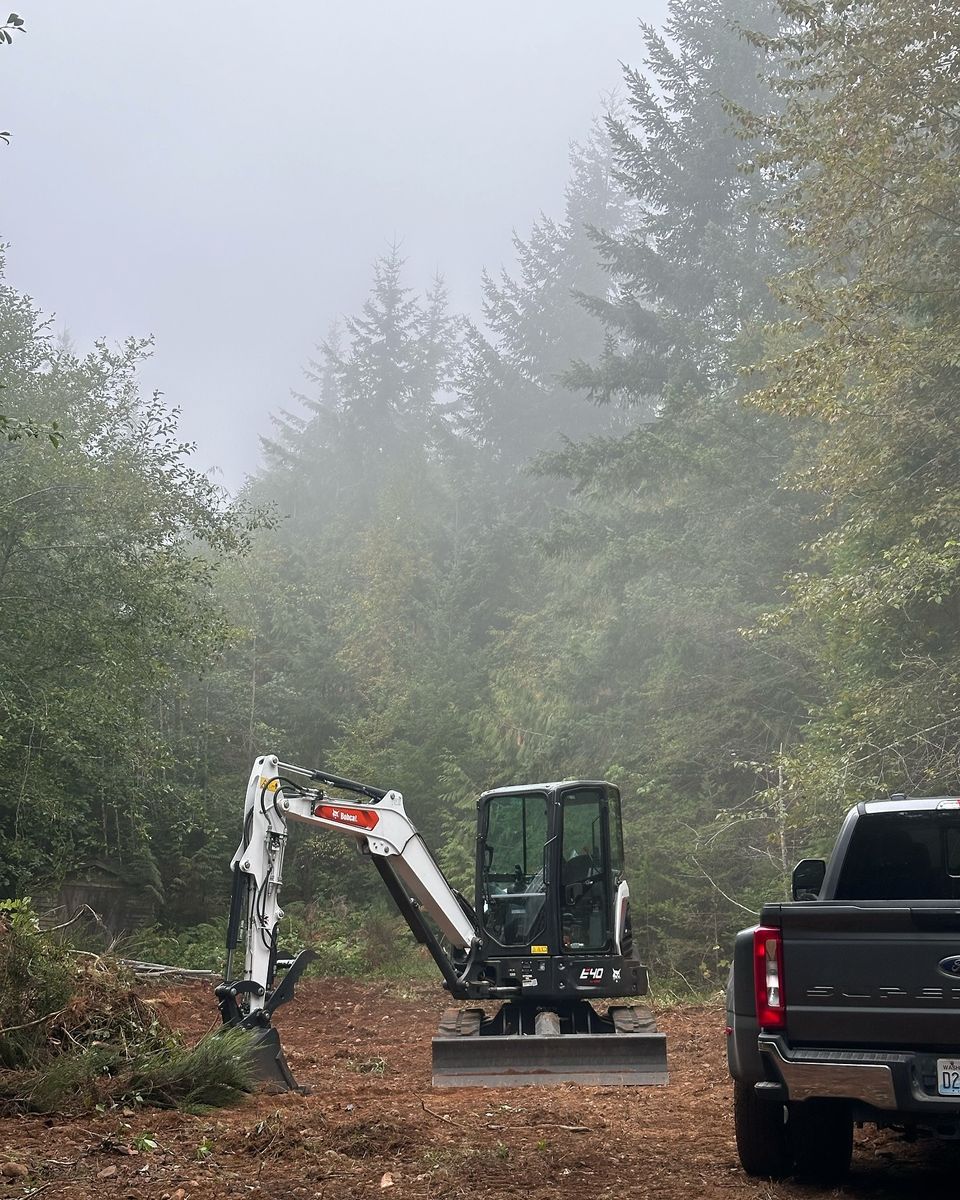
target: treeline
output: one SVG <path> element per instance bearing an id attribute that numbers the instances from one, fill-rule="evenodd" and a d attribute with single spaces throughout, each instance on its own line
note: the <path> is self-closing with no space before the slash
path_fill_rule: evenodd
<path id="1" fill-rule="evenodd" d="M 637 912 L 648 954 L 663 976 L 696 984 L 719 978 L 733 927 L 783 885 L 795 857 L 826 848 L 844 806 L 882 791 L 960 792 L 958 305 L 960 241 L 960 4 L 916 0 L 673 0 L 664 30 L 645 28 L 646 62 L 626 72 L 623 97 L 573 155 L 564 211 L 517 240 L 514 271 L 482 280 L 483 322 L 451 312 L 440 280 L 422 296 L 407 288 L 396 248 L 377 261 L 368 302 L 326 335 L 290 413 L 278 414 L 258 472 L 233 502 L 193 471 L 165 409 L 136 390 L 137 344 L 78 357 L 54 341 L 30 303 L 7 287 L 0 291 L 0 393 L 11 439 L 0 448 L 0 656 L 0 890 L 21 895 L 95 857 L 122 861 L 157 890 L 170 926 L 220 920 L 245 777 L 253 756 L 267 751 L 397 788 L 453 878 L 469 881 L 476 794 L 485 787 L 546 777 L 605 776 L 623 787 Z M 340 842 L 297 843 L 290 890 L 323 911 L 375 901 L 378 885 Z"/>

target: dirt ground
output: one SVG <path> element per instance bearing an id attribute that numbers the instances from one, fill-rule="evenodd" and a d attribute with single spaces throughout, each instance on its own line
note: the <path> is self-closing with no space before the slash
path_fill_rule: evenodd
<path id="1" fill-rule="evenodd" d="M 956 1195 L 960 1152 L 955 1143 L 923 1142 L 908 1146 L 889 1134 L 858 1133 L 853 1174 L 839 1194 L 794 1184 L 748 1180 L 736 1163 L 720 1009 L 683 1007 L 659 1013 L 658 1024 L 668 1035 L 671 1081 L 668 1087 L 616 1088 L 585 1087 L 431 1090 L 430 1039 L 444 1004 L 441 988 L 326 980 L 305 982 L 277 1021 L 292 1070 L 312 1094 L 254 1095 L 239 1107 L 199 1117 L 147 1109 L 117 1111 L 77 1121 L 25 1118 L 0 1120 L 0 1197 L 133 1198 L 192 1200 L 251 1194 L 331 1200 L 383 1196 L 388 1200 L 523 1197 L 527 1200 L 656 1196 L 660 1200 L 782 1200 L 826 1194 L 887 1200 Z M 210 986 L 194 983 L 151 991 L 151 999 L 175 1026 L 194 1038 L 214 1022 L 215 1009 Z"/>

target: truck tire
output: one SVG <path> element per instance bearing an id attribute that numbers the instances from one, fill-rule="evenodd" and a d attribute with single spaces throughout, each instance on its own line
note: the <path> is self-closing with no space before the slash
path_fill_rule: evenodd
<path id="1" fill-rule="evenodd" d="M 751 1083 L 734 1080 L 734 1118 L 737 1150 L 742 1167 L 748 1175 L 776 1179 L 782 1178 L 790 1173 L 792 1161 L 785 1120 L 784 1105 L 780 1101 L 767 1099 L 757 1092 Z"/>
<path id="2" fill-rule="evenodd" d="M 851 1163 L 853 1139 L 853 1121 L 849 1103 L 839 1099 L 821 1098 L 792 1103 L 789 1107 L 788 1136 L 797 1176 L 823 1185 L 839 1182 L 847 1175 Z"/>

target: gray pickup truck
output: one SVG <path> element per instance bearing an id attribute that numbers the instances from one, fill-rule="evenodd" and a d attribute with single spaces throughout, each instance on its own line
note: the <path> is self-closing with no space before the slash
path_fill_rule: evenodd
<path id="1" fill-rule="evenodd" d="M 854 1122 L 900 1127 L 910 1136 L 923 1129 L 945 1138 L 960 1138 L 960 800 L 953 798 L 894 798 L 859 804 L 847 814 L 829 861 L 806 859 L 793 870 L 793 903 L 765 905 L 758 925 L 737 934 L 727 996 L 727 1061 L 733 1078 L 736 1137 L 740 1161 L 748 1174 L 777 1178 L 792 1173 L 823 1182 L 838 1181 L 850 1167 Z"/>

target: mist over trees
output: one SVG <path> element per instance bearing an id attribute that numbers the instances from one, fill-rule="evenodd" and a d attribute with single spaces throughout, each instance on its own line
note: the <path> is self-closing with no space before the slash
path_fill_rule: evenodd
<path id="1" fill-rule="evenodd" d="M 572 155 L 562 212 L 517 235 L 515 266 L 480 280 L 482 322 L 451 311 L 441 278 L 422 295 L 409 287 L 400 246 L 375 261 L 367 301 L 323 337 L 288 412 L 277 413 L 260 468 L 233 501 L 193 470 L 165 407 L 137 390 L 138 342 L 81 356 L 55 342 L 29 300 L 0 287 L 0 407 L 22 436 L 0 443 L 0 656 L 0 890 L 53 892 L 68 872 L 97 857 L 124 862 L 152 881 L 170 927 L 224 921 L 228 866 L 251 758 L 266 752 L 396 788 L 453 880 L 470 884 L 475 795 L 484 788 L 540 778 L 607 777 L 623 788 L 631 885 L 644 952 L 666 980 L 697 986 L 720 979 L 731 931 L 764 899 L 781 894 L 794 859 L 827 848 L 844 807 L 880 792 L 960 792 L 958 305 L 960 6 L 885 0 L 673 0 L 664 29 L 645 28 L 646 60 L 626 69 L 623 94 Z M 322 910 L 379 902 L 380 880 L 338 841 L 298 844 L 287 876 L 291 895 Z"/>

